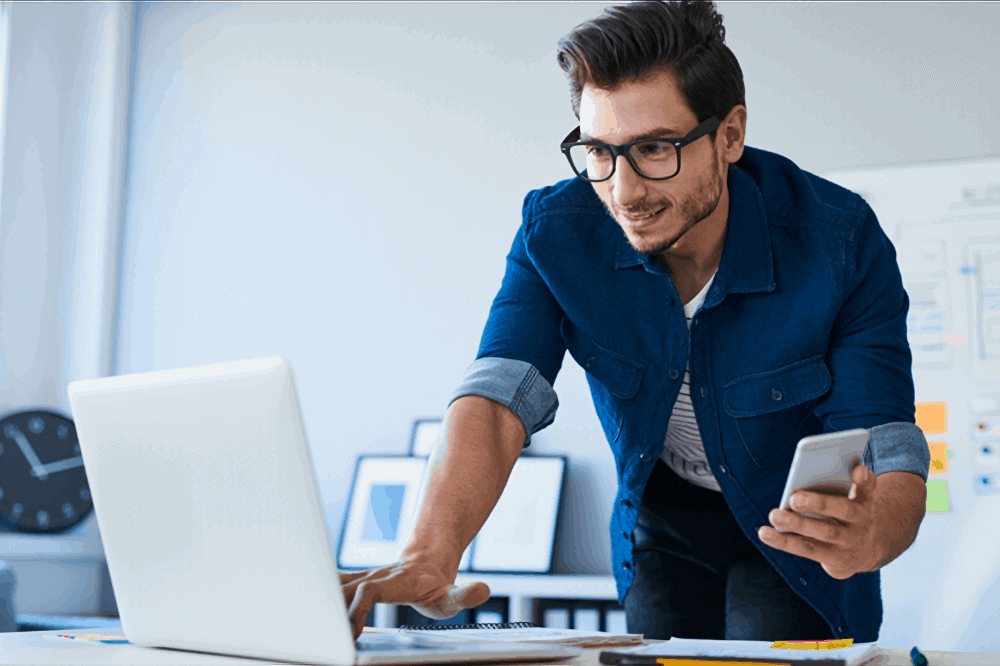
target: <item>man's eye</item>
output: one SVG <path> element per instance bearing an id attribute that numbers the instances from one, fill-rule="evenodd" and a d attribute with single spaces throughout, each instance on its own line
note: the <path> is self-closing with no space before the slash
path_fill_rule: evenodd
<path id="1" fill-rule="evenodd" d="M 661 154 L 667 150 L 667 144 L 659 143 L 648 143 L 646 144 L 641 144 L 638 146 L 640 153 L 646 156 L 655 156 Z"/>
<path id="2" fill-rule="evenodd" d="M 606 149 L 598 146 L 588 146 L 588 155 L 595 159 L 603 159 L 607 157 L 609 153 Z"/>

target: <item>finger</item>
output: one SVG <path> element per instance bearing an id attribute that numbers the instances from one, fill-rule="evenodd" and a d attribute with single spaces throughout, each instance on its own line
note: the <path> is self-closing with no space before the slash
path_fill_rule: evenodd
<path id="1" fill-rule="evenodd" d="M 379 592 L 379 583 L 366 581 L 359 584 L 355 593 L 353 600 L 348 609 L 348 618 L 351 625 L 354 639 L 358 638 L 361 634 L 367 617 L 375 603 L 379 603 L 381 599 Z"/>
<path id="2" fill-rule="evenodd" d="M 844 546 L 846 533 L 842 525 L 832 520 L 818 519 L 800 515 L 786 510 L 777 509 L 770 511 L 769 520 L 773 526 L 784 531 L 810 538 L 822 543 L 834 546 Z"/>
<path id="3" fill-rule="evenodd" d="M 795 512 L 816 514 L 832 518 L 847 524 L 851 524 L 859 519 L 862 513 L 856 502 L 843 497 L 807 491 L 798 491 L 791 496 L 790 502 L 791 507 Z"/>
<path id="4" fill-rule="evenodd" d="M 353 601 L 356 591 L 360 584 L 366 581 L 371 581 L 382 580 L 391 575 L 391 568 L 381 568 L 379 569 L 371 569 L 360 572 L 346 574 L 341 572 L 342 593 L 343 592 L 346 606 L 350 606 Z M 348 582 L 344 583 L 345 577 L 349 577 Z"/>
<path id="5" fill-rule="evenodd" d="M 763 526 L 758 531 L 758 536 L 764 544 L 787 553 L 803 557 L 822 563 L 829 559 L 831 551 L 830 547 L 803 536 L 787 533 L 777 532 L 773 527 Z"/>
<path id="6" fill-rule="evenodd" d="M 341 585 L 346 585 L 357 579 L 365 577 L 369 572 L 371 570 L 362 570 L 364 571 L 352 572 L 338 572 Z"/>

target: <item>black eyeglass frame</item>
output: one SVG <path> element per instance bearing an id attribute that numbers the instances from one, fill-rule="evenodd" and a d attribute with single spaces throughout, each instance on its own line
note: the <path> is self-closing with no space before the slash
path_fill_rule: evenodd
<path id="1" fill-rule="evenodd" d="M 684 137 L 678 139 L 672 138 L 650 138 L 642 139 L 617 146 L 595 141 L 577 141 L 581 135 L 579 126 L 567 135 L 560 145 L 560 149 L 565 155 L 577 177 L 589 182 L 602 182 L 609 179 L 614 175 L 617 165 L 617 159 L 619 155 L 624 156 L 636 173 L 642 177 L 651 180 L 664 180 L 675 177 L 679 173 L 681 166 L 681 148 L 714 131 L 721 123 L 721 119 L 713 115 L 701 123 Z M 639 144 L 654 141 L 665 141 L 670 143 L 674 146 L 677 160 L 677 170 L 670 176 L 656 178 L 648 176 L 642 173 L 629 153 L 631 147 Z M 570 149 L 576 145 L 591 146 L 597 146 L 607 149 L 613 157 L 611 172 L 605 178 L 595 179 L 584 177 L 576 168 L 570 155 Z"/>

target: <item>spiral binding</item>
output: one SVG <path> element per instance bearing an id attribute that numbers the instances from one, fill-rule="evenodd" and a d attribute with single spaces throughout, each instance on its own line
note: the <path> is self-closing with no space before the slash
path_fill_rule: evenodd
<path id="1" fill-rule="evenodd" d="M 402 625 L 398 629 L 413 630 L 442 630 L 465 629 L 486 629 L 490 630 L 501 629 L 511 629 L 536 628 L 540 626 L 532 622 L 512 622 L 508 623 L 486 623 L 464 624 L 428 625 Z"/>

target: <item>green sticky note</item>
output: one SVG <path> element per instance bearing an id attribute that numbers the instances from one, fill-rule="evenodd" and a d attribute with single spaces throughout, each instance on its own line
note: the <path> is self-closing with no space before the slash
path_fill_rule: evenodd
<path id="1" fill-rule="evenodd" d="M 927 493 L 926 510 L 929 512 L 944 512 L 949 511 L 949 503 L 947 491 L 947 480 L 929 480 L 927 483 Z"/>

